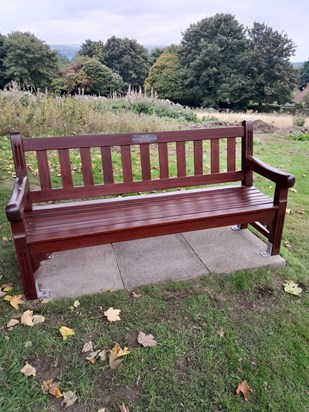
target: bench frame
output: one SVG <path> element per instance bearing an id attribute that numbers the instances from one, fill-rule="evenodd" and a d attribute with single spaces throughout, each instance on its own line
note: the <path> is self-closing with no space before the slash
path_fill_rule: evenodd
<path id="1" fill-rule="evenodd" d="M 253 127 L 251 121 L 243 121 L 242 126 L 212 129 L 200 129 L 185 131 L 112 135 L 97 135 L 23 139 L 19 133 L 11 134 L 11 141 L 16 173 L 16 179 L 11 198 L 6 208 L 7 217 L 11 225 L 19 269 L 25 294 L 28 299 L 34 299 L 38 297 L 34 274 L 44 259 L 54 251 L 148 237 L 221 226 L 238 225 L 242 230 L 250 224 L 268 239 L 267 255 L 275 255 L 279 253 L 287 202 L 288 189 L 294 185 L 295 179 L 292 175 L 271 167 L 253 156 Z M 230 217 L 211 218 L 200 222 L 183 222 L 161 225 L 154 227 L 141 226 L 126 232 L 115 232 L 109 235 L 103 233 L 97 236 L 80 238 L 76 243 L 73 239 L 65 241 L 61 240 L 52 247 L 38 243 L 34 245 L 29 243 L 27 235 L 31 229 L 27 228 L 25 217 L 28 213 L 36 213 L 37 208 L 34 203 L 105 196 L 179 188 L 240 181 L 242 186 L 251 187 L 253 183 L 253 171 L 277 184 L 274 193 L 272 210 L 267 212 L 245 213 Z M 36 151 L 41 190 L 30 190 L 25 154 L 28 151 Z M 47 150 L 58 150 L 61 172 L 62 188 L 52 189 Z M 73 186 L 69 153 L 69 149 L 79 149 L 82 167 L 84 186 Z M 104 176 L 104 184 L 94 185 L 90 151 L 92 147 L 100 148 L 102 159 L 102 168 Z M 123 183 L 114 183 L 111 146 L 120 146 L 123 174 Z M 137 182 L 133 180 L 130 146 L 139 144 L 142 180 Z M 160 175 L 160 179 L 151 179 L 150 144 L 156 144 L 158 148 Z M 169 177 L 168 142 L 176 143 L 177 177 Z M 186 141 L 193 141 L 194 176 L 186 176 Z M 204 139 L 210 141 L 211 172 L 204 174 L 203 169 L 203 143 Z M 220 172 L 220 162 L 219 143 L 223 137 L 227 142 L 227 171 Z M 236 170 L 236 137 L 241 137 L 241 170 Z M 140 199 L 147 198 L 148 194 L 140 196 Z M 60 215 L 63 204 L 58 207 Z M 124 202 L 131 197 L 125 197 Z"/>

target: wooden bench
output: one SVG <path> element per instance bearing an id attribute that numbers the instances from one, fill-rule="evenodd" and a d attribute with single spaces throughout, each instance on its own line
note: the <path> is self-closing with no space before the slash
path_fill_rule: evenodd
<path id="1" fill-rule="evenodd" d="M 268 239 L 268 254 L 274 255 L 279 253 L 287 201 L 288 189 L 294 185 L 294 176 L 268 166 L 253 156 L 253 128 L 251 122 L 243 122 L 241 126 L 224 128 L 128 134 L 55 137 L 23 139 L 20 134 L 14 133 L 11 137 L 13 154 L 16 171 L 16 180 L 11 199 L 6 208 L 7 217 L 11 224 L 19 268 L 26 297 L 30 299 L 38 298 L 34 275 L 42 260 L 52 252 L 122 241 L 231 225 L 245 228 L 250 224 Z M 30 152 L 36 152 L 40 188 L 30 188 L 26 159 Z M 253 186 L 253 171 L 274 182 L 275 186 L 273 199 L 265 195 Z M 61 176 L 61 187 L 53 187 L 55 179 L 52 175 L 55 171 L 50 166 L 52 153 L 55 158 L 55 150 L 59 163 L 58 180 Z M 79 179 L 83 181 L 78 187 L 74 182 L 72 167 L 72 155 L 80 159 Z M 101 184 L 94 180 L 93 156 L 100 159 L 101 173 Z M 192 188 L 185 190 L 169 190 L 178 188 Z M 136 194 L 132 196 L 118 197 L 125 194 Z M 136 168 L 141 170 L 136 178 Z M 123 181 L 116 181 L 121 176 Z"/>

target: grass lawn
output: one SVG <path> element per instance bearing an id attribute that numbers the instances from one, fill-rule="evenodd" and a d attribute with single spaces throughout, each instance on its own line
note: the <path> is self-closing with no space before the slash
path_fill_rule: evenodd
<path id="1" fill-rule="evenodd" d="M 50 394 L 44 394 L 41 387 L 43 381 L 50 379 L 58 382 L 61 391 L 74 391 L 79 399 L 67 410 L 72 411 L 90 412 L 105 408 L 107 412 L 117 412 L 122 401 L 131 412 L 174 412 L 273 411 L 304 412 L 308 410 L 308 325 L 309 211 L 309 141 L 300 141 L 268 135 L 256 141 L 255 154 L 263 160 L 296 175 L 295 191 L 290 191 L 288 208 L 292 211 L 287 215 L 283 240 L 288 247 L 282 246 L 282 255 L 288 261 L 285 268 L 241 272 L 226 276 L 206 276 L 194 281 L 168 283 L 140 288 L 138 298 L 126 291 L 103 293 L 79 298 L 80 306 L 71 311 L 74 299 L 60 300 L 44 304 L 26 303 L 16 310 L 0 298 L 0 411 L 25 412 L 62 411 L 61 400 Z M 1 230 L 0 247 L 1 283 L 13 282 L 13 295 L 21 292 L 14 252 L 4 211 L 12 186 L 12 163 L 8 138 L 0 137 L 0 222 Z M 111 349 L 116 341 L 122 347 L 127 346 L 131 352 L 117 369 L 112 370 L 107 360 L 90 363 L 82 352 L 83 344 L 92 340 L 94 350 Z M 45 322 L 31 327 L 18 324 L 10 331 L 4 326 L 11 318 L 19 318 L 27 308 L 45 317 Z M 282 285 L 285 279 L 292 279 L 303 288 L 302 297 L 297 297 L 285 293 Z M 153 347 L 143 347 L 136 342 L 139 331 L 153 335 L 158 344 Z M 234 393 L 237 387 L 245 379 L 253 390 L 248 401 Z M 120 309 L 120 322 L 108 322 L 103 313 L 110 307 Z M 26 377 L 19 371 L 27 362 L 36 368 L 36 376 Z M 64 341 L 58 331 L 61 326 L 73 328 L 76 334 Z M 273 190 L 272 184 L 261 179 L 255 183 L 270 195 Z"/>

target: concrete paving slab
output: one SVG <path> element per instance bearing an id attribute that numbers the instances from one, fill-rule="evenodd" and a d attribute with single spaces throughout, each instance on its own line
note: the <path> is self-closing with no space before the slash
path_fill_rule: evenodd
<path id="1" fill-rule="evenodd" d="M 208 273 L 207 269 L 192 249 L 184 239 L 180 233 L 176 235 L 171 235 L 112 244 L 124 284 L 125 288 L 130 289 L 142 285 L 160 282 L 168 280 L 183 280 L 199 276 Z"/>
<path id="2" fill-rule="evenodd" d="M 123 289 L 123 284 L 111 245 L 99 246 L 53 253 L 49 259 L 41 263 L 41 266 L 35 274 L 37 284 L 40 291 L 50 291 L 50 298 L 71 297 L 87 294 L 96 293 L 112 288 L 112 290 Z"/>
<path id="3" fill-rule="evenodd" d="M 269 266 L 276 267 L 285 266 L 285 260 L 279 255 L 275 256 L 263 257 L 259 254 L 266 251 L 266 244 L 254 234 L 247 229 L 234 231 L 229 227 L 211 229 L 184 233 L 183 235 L 210 272 L 217 273 L 229 273 L 240 270 L 259 268 Z"/>

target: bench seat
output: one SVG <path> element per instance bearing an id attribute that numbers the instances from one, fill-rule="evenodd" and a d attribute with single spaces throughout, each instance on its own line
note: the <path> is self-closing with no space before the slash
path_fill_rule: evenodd
<path id="1" fill-rule="evenodd" d="M 273 200 L 254 187 L 234 186 L 223 186 L 210 189 L 189 190 L 160 194 L 151 194 L 113 199 L 77 202 L 65 204 L 34 207 L 32 211 L 25 213 L 25 225 L 28 244 L 32 253 L 46 253 L 57 250 L 72 249 L 72 247 L 80 247 L 79 238 L 85 245 L 85 238 L 88 238 L 87 245 L 94 245 L 133 239 L 141 237 L 141 230 L 144 237 L 169 233 L 192 230 L 250 222 L 250 215 L 252 215 L 252 221 L 261 220 L 267 221 L 275 212 L 276 208 L 273 204 Z M 159 228 L 158 234 L 154 231 Z"/>

